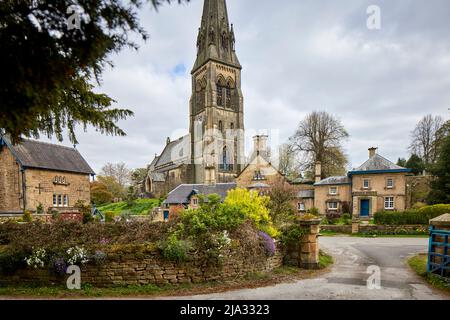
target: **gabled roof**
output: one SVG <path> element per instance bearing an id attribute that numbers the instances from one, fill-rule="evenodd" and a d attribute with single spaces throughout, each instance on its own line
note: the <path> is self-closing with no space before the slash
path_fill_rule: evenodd
<path id="1" fill-rule="evenodd" d="M 160 171 L 160 169 L 165 169 L 166 166 L 171 168 L 176 167 L 184 163 L 188 163 L 190 159 L 190 137 L 191 136 L 187 135 L 182 137 L 177 140 L 169 142 L 165 147 L 163 151 L 156 162 L 154 166 L 157 171 Z"/>
<path id="2" fill-rule="evenodd" d="M 190 197 L 194 194 L 200 194 L 204 195 L 217 194 L 221 196 L 222 200 L 226 197 L 228 191 L 236 188 L 237 187 L 236 183 L 219 183 L 214 185 L 198 184 L 184 184 L 180 185 L 174 189 L 169 193 L 167 199 L 163 202 L 166 204 L 188 204 L 190 201 Z"/>
<path id="3" fill-rule="evenodd" d="M 46 143 L 34 140 L 22 139 L 20 143 L 16 145 L 12 145 L 11 141 L 5 136 L 0 136 L 0 139 L 3 140 L 22 167 L 27 168 L 32 168 L 49 170 L 67 172 L 87 174 L 95 175 L 95 173 L 78 151 L 77 149 L 69 147 L 54 144 Z"/>
<path id="4" fill-rule="evenodd" d="M 397 165 L 378 154 L 377 153 L 357 168 L 353 170 L 348 173 L 349 176 L 357 174 L 378 173 L 391 173 L 410 172 L 411 170 Z"/>
<path id="5" fill-rule="evenodd" d="M 351 184 L 351 181 L 349 177 L 345 176 L 332 176 L 334 177 L 329 177 L 318 182 L 314 184 L 315 186 L 326 185 L 336 185 Z"/>

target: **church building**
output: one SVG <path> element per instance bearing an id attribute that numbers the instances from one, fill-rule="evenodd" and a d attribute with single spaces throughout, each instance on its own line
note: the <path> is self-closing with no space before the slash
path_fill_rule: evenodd
<path id="1" fill-rule="evenodd" d="M 55 210 L 62 212 L 73 212 L 75 203 L 80 200 L 87 204 L 90 204 L 90 179 L 95 173 L 77 150 L 73 148 L 31 140 L 23 139 L 18 145 L 13 145 L 8 137 L 0 134 L 0 214 L 22 214 L 25 210 L 36 213 L 40 207 L 44 213 Z"/>
<path id="2" fill-rule="evenodd" d="M 242 169 L 245 163 L 244 146 L 244 121 L 243 98 L 241 87 L 241 66 L 237 57 L 235 47 L 235 37 L 233 25 L 229 23 L 226 0 L 205 0 L 202 18 L 197 39 L 197 57 L 191 73 L 192 79 L 192 91 L 189 110 L 189 134 L 174 141 L 167 139 L 166 146 L 160 155 L 156 155 L 152 163 L 149 167 L 149 172 L 144 185 L 146 195 L 158 197 L 166 195 L 176 187 L 182 184 L 208 184 L 233 182 Z"/>

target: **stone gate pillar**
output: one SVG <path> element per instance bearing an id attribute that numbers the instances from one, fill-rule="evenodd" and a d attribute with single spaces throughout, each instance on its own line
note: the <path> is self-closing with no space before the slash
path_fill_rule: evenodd
<path id="1" fill-rule="evenodd" d="M 305 229 L 305 234 L 301 237 L 299 247 L 298 262 L 298 266 L 302 268 L 309 269 L 317 269 L 319 266 L 319 247 L 318 236 L 320 229 L 320 225 L 321 219 L 313 219 L 311 220 L 301 220 L 298 222 L 303 229 Z"/>

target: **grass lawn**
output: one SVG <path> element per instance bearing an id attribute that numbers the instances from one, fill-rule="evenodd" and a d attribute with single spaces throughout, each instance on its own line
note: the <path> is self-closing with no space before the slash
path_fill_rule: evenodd
<path id="1" fill-rule="evenodd" d="M 439 289 L 444 290 L 450 293 L 450 281 L 447 282 L 441 278 L 436 275 L 431 274 L 427 274 L 426 270 L 427 268 L 427 255 L 422 254 L 411 257 L 408 261 L 409 266 L 420 276 L 424 278 L 430 285 Z"/>
<path id="2" fill-rule="evenodd" d="M 60 299 L 71 298 L 75 299 L 80 298 L 113 297 L 132 297 L 147 296 L 147 297 L 192 295 L 214 293 L 245 288 L 255 288 L 273 285 L 279 283 L 291 282 L 296 280 L 314 278 L 326 272 L 333 262 L 333 258 L 320 250 L 320 257 L 319 270 L 307 270 L 294 267 L 284 266 L 275 269 L 271 272 L 263 272 L 249 273 L 242 279 L 194 284 L 190 283 L 182 284 L 153 285 L 153 284 L 139 286 L 135 286 L 104 288 L 97 288 L 87 284 L 83 285 L 81 290 L 69 290 L 60 285 L 42 287 L 37 285 L 0 287 L 0 297 L 5 296 L 21 298 L 51 298 Z"/>
<path id="3" fill-rule="evenodd" d="M 149 214 L 152 209 L 160 205 L 160 199 L 138 199 L 133 201 L 131 205 L 124 201 L 111 204 L 99 207 L 98 208 L 102 213 L 111 212 L 116 216 L 121 214 L 124 212 L 128 212 L 133 215 L 145 215 Z"/>

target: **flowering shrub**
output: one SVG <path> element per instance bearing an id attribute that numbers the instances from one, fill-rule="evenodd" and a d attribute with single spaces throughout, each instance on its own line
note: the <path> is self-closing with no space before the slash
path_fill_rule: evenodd
<path id="1" fill-rule="evenodd" d="M 270 257 L 274 256 L 276 248 L 275 243 L 275 241 L 266 233 L 261 231 L 258 233 L 261 239 L 267 256 Z"/>
<path id="2" fill-rule="evenodd" d="M 45 249 L 36 249 L 38 250 L 33 250 L 32 255 L 29 257 L 25 258 L 25 260 L 28 266 L 35 268 L 43 268 L 45 264 L 46 254 L 46 253 Z"/>
<path id="3" fill-rule="evenodd" d="M 71 265 L 82 264 L 89 262 L 88 254 L 86 250 L 82 247 L 74 246 L 76 247 L 69 248 L 67 251 L 68 258 L 67 262 Z"/>

